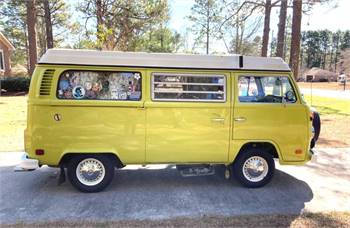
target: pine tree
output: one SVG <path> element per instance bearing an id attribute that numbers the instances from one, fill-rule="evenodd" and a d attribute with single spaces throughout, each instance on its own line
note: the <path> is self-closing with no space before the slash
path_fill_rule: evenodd
<path id="1" fill-rule="evenodd" d="M 188 18 L 192 23 L 193 25 L 191 29 L 194 32 L 196 44 L 205 46 L 206 54 L 209 54 L 210 50 L 210 46 L 211 40 L 219 36 L 218 32 L 218 28 L 220 20 L 220 14 L 221 8 L 217 0 L 195 0 L 195 4 L 191 7 L 191 14 Z"/>
<path id="2" fill-rule="evenodd" d="M 292 30 L 291 47 L 290 56 L 290 60 L 289 64 L 292 69 L 295 78 L 298 78 L 299 68 L 299 58 L 300 50 L 301 30 L 302 9 L 302 1 L 300 0 L 293 0 L 293 9 Z"/>
<path id="3" fill-rule="evenodd" d="M 31 0 L 26 2 L 26 6 L 27 18 L 26 23 L 27 21 L 28 39 L 28 44 L 29 64 L 29 75 L 32 75 L 34 69 L 37 62 L 37 49 L 36 28 L 36 15 L 35 0 Z"/>

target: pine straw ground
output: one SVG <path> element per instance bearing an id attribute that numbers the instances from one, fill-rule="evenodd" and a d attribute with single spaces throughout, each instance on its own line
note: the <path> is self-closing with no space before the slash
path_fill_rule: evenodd
<path id="1" fill-rule="evenodd" d="M 331 213 L 307 213 L 300 215 L 269 215 L 222 217 L 205 216 L 200 218 L 185 218 L 181 217 L 172 219 L 160 220 L 140 220 L 118 221 L 99 222 L 89 221 L 69 222 L 71 221 L 60 221 L 37 223 L 20 223 L 12 225 L 0 225 L 1 228 L 10 227 L 193 227 L 270 227 L 328 227 L 350 227 L 350 212 L 333 212 Z"/>

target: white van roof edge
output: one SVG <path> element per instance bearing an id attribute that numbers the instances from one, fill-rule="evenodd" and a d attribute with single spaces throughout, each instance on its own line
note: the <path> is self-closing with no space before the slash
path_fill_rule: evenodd
<path id="1" fill-rule="evenodd" d="M 198 55 L 190 54 L 156 53 L 134 52 L 105 51 L 91 50 L 64 49 L 48 49 L 38 62 L 39 64 L 80 65 L 107 66 L 143 67 L 148 68 L 177 68 L 200 69 L 219 69 L 232 70 L 236 69 L 245 70 L 287 71 L 291 71 L 289 67 L 280 57 L 261 57 L 234 55 Z"/>

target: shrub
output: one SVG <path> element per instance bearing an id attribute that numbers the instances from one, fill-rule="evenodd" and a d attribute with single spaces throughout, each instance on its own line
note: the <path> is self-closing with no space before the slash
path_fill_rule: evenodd
<path id="1" fill-rule="evenodd" d="M 5 90 L 8 92 L 27 92 L 29 89 L 30 82 L 30 78 L 28 77 L 4 77 L 6 78 L 2 78 L 0 84 L 1 82 L 1 89 Z"/>

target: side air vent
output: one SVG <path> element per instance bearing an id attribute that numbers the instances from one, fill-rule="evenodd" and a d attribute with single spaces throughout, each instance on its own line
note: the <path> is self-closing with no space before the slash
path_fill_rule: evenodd
<path id="1" fill-rule="evenodd" d="M 40 88 L 40 95 L 43 96 L 49 96 L 50 94 L 52 81 L 55 70 L 51 69 L 46 69 L 42 77 Z"/>

